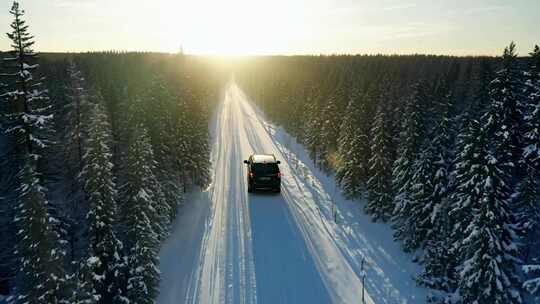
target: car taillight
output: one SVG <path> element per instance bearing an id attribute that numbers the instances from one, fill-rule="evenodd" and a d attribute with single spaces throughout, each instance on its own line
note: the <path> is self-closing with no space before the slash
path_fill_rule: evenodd
<path id="1" fill-rule="evenodd" d="M 278 172 L 277 177 L 282 177 L 283 176 L 281 172 Z"/>
<path id="2" fill-rule="evenodd" d="M 249 176 L 253 178 L 255 175 L 251 172 L 250 171 Z"/>

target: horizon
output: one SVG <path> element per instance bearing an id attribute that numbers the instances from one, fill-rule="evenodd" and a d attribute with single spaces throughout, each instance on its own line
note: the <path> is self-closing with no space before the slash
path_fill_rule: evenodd
<path id="1" fill-rule="evenodd" d="M 306 0 L 275 1 L 270 4 L 253 4 L 246 0 L 235 0 L 224 3 L 214 0 L 191 2 L 187 0 L 128 1 L 82 0 L 20 0 L 30 32 L 36 36 L 36 51 L 44 53 L 71 53 L 110 51 L 173 53 L 183 50 L 185 54 L 224 57 L 290 55 L 430 55 L 467 56 L 498 56 L 510 41 L 516 42 L 519 56 L 526 56 L 538 41 L 540 31 L 536 25 L 534 12 L 540 11 L 540 2 L 529 0 L 509 4 L 499 0 L 483 0 L 472 3 L 460 0 L 455 3 L 419 0 L 403 2 L 394 0 L 379 1 L 323 0 L 310 1 L 308 6 Z M 7 29 L 11 20 L 9 13 L 12 1 L 6 1 L 0 13 L 0 26 Z M 5 33 L 0 41 L 0 50 L 10 50 Z M 500 27 L 502 18 L 506 22 Z"/>
<path id="2" fill-rule="evenodd" d="M 106 49 L 100 50 L 62 51 L 47 51 L 33 50 L 39 54 L 62 55 L 66 54 L 106 53 L 131 54 L 129 53 L 137 54 L 180 55 L 218 59 L 245 59 L 261 57 L 322 57 L 345 56 L 356 57 L 354 56 L 365 57 L 373 57 L 377 56 L 392 57 L 401 56 L 405 57 L 414 56 L 424 56 L 464 58 L 479 58 L 483 57 L 490 58 L 499 58 L 505 49 L 511 43 L 516 41 L 509 41 L 508 43 L 500 48 L 500 52 L 492 55 L 473 54 L 471 55 L 465 54 L 461 55 L 426 53 L 323 53 L 319 54 L 315 53 L 310 54 L 306 53 L 290 54 L 217 54 L 191 53 L 179 51 L 175 52 L 163 51 L 141 50 Z M 540 46 L 540 44 L 535 44 L 528 50 L 521 50 L 524 52 L 517 54 L 517 58 L 526 58 L 530 57 L 530 53 L 536 45 Z M 7 53 L 12 50 L 4 50 L 0 49 L 0 53 Z M 517 45 L 515 49 L 519 49 Z"/>

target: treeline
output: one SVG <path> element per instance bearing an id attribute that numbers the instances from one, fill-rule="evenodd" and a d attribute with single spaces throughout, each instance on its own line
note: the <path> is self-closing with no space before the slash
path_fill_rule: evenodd
<path id="1" fill-rule="evenodd" d="M 32 49 L 34 40 L 23 18 L 24 12 L 15 1 L 10 12 L 13 18 L 8 35 L 13 49 L 0 54 L 3 60 L 0 64 L 0 112 L 1 116 L 0 155 L 0 295 L 10 294 L 9 303 L 153 303 L 159 286 L 158 255 L 160 243 L 166 238 L 186 189 L 191 186 L 206 186 L 209 182 L 209 149 L 207 124 L 211 103 L 217 99 L 220 81 L 205 63 L 196 58 L 180 54 L 125 53 L 43 54 L 38 58 Z"/>
<path id="2" fill-rule="evenodd" d="M 351 198 L 365 198 L 364 210 L 376 221 L 388 221 L 405 251 L 414 253 L 414 260 L 423 265 L 425 270 L 416 278 L 418 283 L 434 290 L 428 301 L 439 303 L 520 303 L 534 300 L 540 290 L 540 270 L 538 173 L 540 169 L 540 51 L 537 45 L 528 57 L 517 57 L 513 42 L 499 58 L 479 57 L 417 56 L 374 56 L 266 57 L 247 60 L 237 72 L 236 78 L 271 119 L 282 125 L 308 148 L 316 165 L 324 170 L 333 172 L 345 195 Z"/>

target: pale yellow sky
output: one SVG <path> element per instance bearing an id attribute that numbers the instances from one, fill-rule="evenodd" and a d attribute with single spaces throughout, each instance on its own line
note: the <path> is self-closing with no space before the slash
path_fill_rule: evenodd
<path id="1" fill-rule="evenodd" d="M 498 55 L 511 40 L 515 40 L 521 53 L 526 54 L 536 43 L 540 43 L 540 30 L 537 23 L 540 1 L 534 0 L 510 1 L 488 0 L 467 1 L 419 0 L 279 0 L 265 1 L 231 0 L 225 1 L 207 0 L 20 0 L 21 5 L 27 12 L 27 20 L 31 31 L 36 37 L 36 51 L 137 50 L 175 52 L 181 45 L 187 53 L 206 54 L 267 54 L 396 53 L 402 54 L 419 53 L 465 55 Z M 11 0 L 4 0 L 0 6 L 0 29 L 7 33 L 11 19 L 8 13 L 11 4 Z M 0 50 L 6 50 L 9 44 L 5 35 L 0 41 Z"/>

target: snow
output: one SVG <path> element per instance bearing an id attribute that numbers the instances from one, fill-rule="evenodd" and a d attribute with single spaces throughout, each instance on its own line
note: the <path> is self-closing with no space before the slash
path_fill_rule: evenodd
<path id="1" fill-rule="evenodd" d="M 539 272 L 540 270 L 540 265 L 525 265 L 524 264 L 523 269 L 525 273 L 535 272 Z"/>
<path id="2" fill-rule="evenodd" d="M 144 190 L 146 189 L 140 189 L 138 193 L 134 196 L 137 198 L 139 198 L 145 201 L 149 201 L 151 200 L 151 196 Z"/>
<path id="3" fill-rule="evenodd" d="M 91 267 L 97 265 L 99 265 L 100 261 L 100 259 L 99 258 L 95 256 L 92 256 L 87 259 L 87 265 Z"/>
<path id="4" fill-rule="evenodd" d="M 211 123 L 212 143 L 213 184 L 202 193 L 188 196 L 186 204 L 181 208 L 171 236 L 163 246 L 160 255 L 161 286 L 157 303 L 362 303 L 362 277 L 365 273 L 365 303 L 424 303 L 428 291 L 416 285 L 413 279 L 421 269 L 410 261 L 411 257 L 403 253 L 398 244 L 393 241 L 392 232 L 388 224 L 374 223 L 361 210 L 365 202 L 348 201 L 339 194 L 331 176 L 326 176 L 314 167 L 305 150 L 283 130 L 267 122 L 264 117 L 248 100 L 236 84 L 231 83 L 227 88 Z M 246 187 L 246 172 L 243 160 L 253 153 L 273 153 L 281 163 L 282 175 L 282 194 L 256 193 L 248 194 Z"/>

